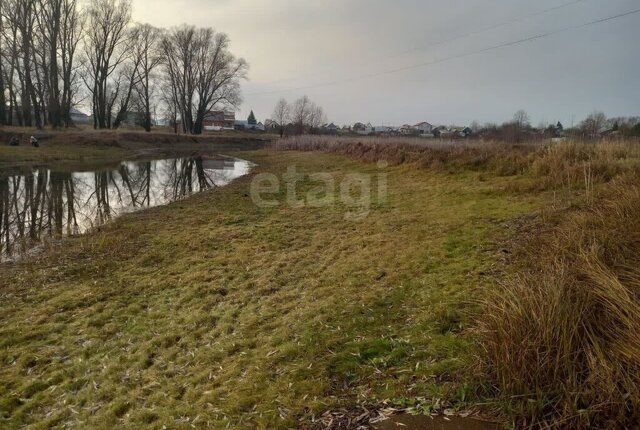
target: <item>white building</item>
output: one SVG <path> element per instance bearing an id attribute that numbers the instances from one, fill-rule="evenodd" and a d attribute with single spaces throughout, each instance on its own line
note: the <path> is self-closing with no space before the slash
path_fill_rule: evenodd
<path id="1" fill-rule="evenodd" d="M 417 124 L 413 127 L 419 132 L 417 133 L 423 135 L 426 134 L 432 134 L 433 132 L 433 125 L 427 122 L 422 122 Z"/>

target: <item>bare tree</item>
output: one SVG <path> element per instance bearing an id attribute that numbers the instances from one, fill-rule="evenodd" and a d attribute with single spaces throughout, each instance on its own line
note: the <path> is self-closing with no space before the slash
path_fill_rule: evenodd
<path id="1" fill-rule="evenodd" d="M 296 134 L 302 134 L 306 132 L 312 132 L 320 127 L 325 120 L 325 116 L 322 108 L 313 102 L 305 95 L 295 101 L 291 109 L 291 118 Z"/>
<path id="2" fill-rule="evenodd" d="M 470 128 L 473 134 L 478 134 L 481 130 L 482 128 L 480 124 L 477 120 L 475 120 L 471 123 Z"/>
<path id="3" fill-rule="evenodd" d="M 295 130 L 296 134 L 304 134 L 305 130 L 309 123 L 309 119 L 311 112 L 312 107 L 312 103 L 310 99 L 305 95 L 295 101 L 292 108 L 291 117 Z"/>
<path id="4" fill-rule="evenodd" d="M 138 64 L 138 83 L 136 87 L 143 114 L 142 120 L 144 129 L 148 132 L 151 130 L 151 101 L 154 93 L 152 85 L 154 78 L 154 72 L 162 60 L 160 48 L 161 31 L 158 29 L 148 24 L 140 24 L 135 27 L 134 32 L 135 33 L 134 56 L 139 59 Z"/>
<path id="5" fill-rule="evenodd" d="M 314 103 L 313 102 L 310 111 L 308 123 L 310 130 L 312 133 L 316 131 L 321 128 L 326 121 L 326 117 L 324 113 L 323 108 L 319 106 Z"/>
<path id="6" fill-rule="evenodd" d="M 17 8 L 15 0 L 8 0 L 1 3 L 2 37 L 2 59 L 5 63 L 3 70 L 3 81 L 7 88 L 9 97 L 9 108 L 7 118 L 7 124 L 12 125 L 23 125 L 23 119 L 21 111 L 18 108 L 18 87 L 23 84 L 16 82 L 16 79 L 20 80 L 21 73 L 19 73 L 20 69 L 19 57 L 20 53 L 19 42 L 19 33 L 16 14 Z M 17 115 L 14 122 L 14 110 Z"/>
<path id="7" fill-rule="evenodd" d="M 120 82 L 110 82 L 114 71 L 126 60 L 128 53 L 126 48 L 127 36 L 127 27 L 130 21 L 131 11 L 131 5 L 129 0 L 92 0 L 87 9 L 87 28 L 84 45 L 85 57 L 85 73 L 83 77 L 86 86 L 92 97 L 92 107 L 94 118 L 94 128 L 109 128 L 112 113 L 111 109 L 119 92 Z"/>
<path id="8" fill-rule="evenodd" d="M 35 27 L 36 7 L 36 0 L 6 0 L 2 6 L 3 18 L 6 22 L 8 28 L 4 35 L 10 40 L 11 50 L 9 55 L 12 74 L 10 84 L 13 88 L 13 71 L 15 70 L 20 87 L 19 95 L 20 107 L 19 125 L 33 126 L 34 112 L 38 107 L 39 103 L 32 79 L 34 70 L 33 57 L 33 32 Z M 13 99 L 12 104 L 18 108 L 17 95 L 10 87 L 10 95 Z M 38 127 L 42 125 L 36 111 L 35 120 Z"/>
<path id="9" fill-rule="evenodd" d="M 61 106 L 58 54 L 59 45 L 61 38 L 60 34 L 62 30 L 63 0 L 38 0 L 39 10 L 36 16 L 38 24 L 38 33 L 42 39 L 41 44 L 41 66 L 46 84 L 48 97 L 46 97 L 49 123 L 55 128 L 61 126 L 63 122 L 62 105 Z M 43 93 L 41 98 L 45 98 Z"/>
<path id="10" fill-rule="evenodd" d="M 182 131 L 189 134 L 193 128 L 193 103 L 195 96 L 195 84 L 194 71 L 191 66 L 194 61 L 194 54 L 191 48 L 194 43 L 196 29 L 192 26 L 184 26 L 174 29 L 162 39 L 162 47 L 166 62 L 165 63 L 166 72 L 171 103 L 175 108 L 176 125 L 178 115 L 181 119 Z"/>
<path id="11" fill-rule="evenodd" d="M 194 127 L 192 133 L 197 134 L 202 133 L 204 116 L 216 106 L 237 106 L 241 101 L 241 97 L 239 81 L 245 78 L 248 70 L 248 65 L 244 59 L 237 59 L 229 52 L 230 39 L 225 33 L 216 33 L 211 29 L 199 29 L 199 42 L 197 46 L 195 62 L 196 74 L 196 103 Z"/>
<path id="12" fill-rule="evenodd" d="M 525 129 L 526 128 L 530 125 L 530 118 L 527 112 L 523 110 L 519 110 L 514 114 L 513 121 L 517 126 L 520 131 Z"/>
<path id="13" fill-rule="evenodd" d="M 146 131 L 150 131 L 151 124 L 150 99 L 152 91 L 150 87 L 151 74 L 161 60 L 157 47 L 159 31 L 155 28 L 147 24 L 137 24 L 128 31 L 128 44 L 130 54 L 119 71 L 118 82 L 122 87 L 118 86 L 121 91 L 117 114 L 113 124 L 113 128 L 118 128 L 122 122 L 126 119 L 131 105 L 137 106 L 137 122 L 144 127 Z"/>
<path id="14" fill-rule="evenodd" d="M 175 134 L 178 134 L 178 117 L 179 107 L 174 97 L 174 88 L 166 77 L 164 81 L 161 85 L 160 99 L 164 105 L 164 118 L 173 129 Z"/>
<path id="15" fill-rule="evenodd" d="M 3 125 L 7 124 L 6 102 L 5 89 L 6 88 L 5 81 L 6 83 L 4 72 L 4 51 L 5 53 L 4 44 L 4 16 L 3 18 L 4 1 L 0 0 L 0 125 Z"/>
<path id="16" fill-rule="evenodd" d="M 183 132 L 198 134 L 202 132 L 204 116 L 217 105 L 226 106 L 235 106 L 241 102 L 239 81 L 245 77 L 249 65 L 242 59 L 236 59 L 229 51 L 230 40 L 226 34 L 216 32 L 209 28 L 198 29 L 192 26 L 182 26 L 171 31 L 162 41 L 166 72 L 170 83 L 173 100 L 178 109 L 182 123 Z"/>
<path id="17" fill-rule="evenodd" d="M 607 116 L 602 112 L 594 111 L 582 122 L 580 127 L 587 137 L 597 137 L 603 130 L 606 126 L 607 122 Z"/>
<path id="18" fill-rule="evenodd" d="M 139 81 L 139 74 L 138 70 L 140 58 L 134 55 L 118 70 L 118 74 L 115 85 L 110 93 L 107 103 L 109 112 L 113 112 L 114 106 L 117 106 L 115 117 L 112 122 L 108 118 L 108 126 L 114 128 L 119 128 L 122 123 L 128 119 L 129 108 L 132 103 L 132 95 L 134 95 L 134 90 L 137 86 Z"/>
<path id="19" fill-rule="evenodd" d="M 78 74 L 78 66 L 76 63 L 76 55 L 78 47 L 82 37 L 84 21 L 84 15 L 80 12 L 76 0 L 61 0 L 61 22 L 58 42 L 60 61 L 59 74 L 62 87 L 60 98 L 60 106 L 62 121 L 65 127 L 69 127 L 71 123 L 70 111 L 75 103 L 75 98 L 79 91 Z"/>
<path id="20" fill-rule="evenodd" d="M 64 123 L 71 105 L 71 94 L 77 86 L 74 62 L 75 51 L 80 39 L 81 25 L 81 15 L 76 5 L 76 0 L 2 0 L 0 4 L 0 13 L 2 20 L 0 30 L 0 85 L 2 89 L 0 97 L 0 110 L 5 110 L 0 115 L 0 122 L 14 123 L 14 110 L 19 125 L 35 125 L 39 127 L 50 123 L 56 128 Z M 4 95 L 8 95 L 9 110 L 7 114 L 5 107 Z"/>
<path id="21" fill-rule="evenodd" d="M 276 123 L 279 128 L 280 137 L 283 137 L 285 128 L 290 118 L 291 108 L 286 99 L 282 98 L 277 102 L 272 115 L 272 120 Z"/>

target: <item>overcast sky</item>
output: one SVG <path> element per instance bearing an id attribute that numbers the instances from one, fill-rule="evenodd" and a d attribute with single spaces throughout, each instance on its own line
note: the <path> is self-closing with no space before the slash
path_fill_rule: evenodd
<path id="1" fill-rule="evenodd" d="M 509 119 L 517 109 L 526 109 L 535 123 L 562 121 L 567 125 L 577 122 L 593 110 L 602 110 L 609 116 L 640 115 L 640 13 L 477 54 L 465 55 L 487 48 L 573 27 L 640 8 L 639 0 L 399 0 L 133 0 L 134 20 L 164 27 L 185 23 L 212 27 L 231 36 L 233 54 L 246 58 L 250 65 L 249 80 L 243 84 L 244 101 L 237 116 L 245 117 L 252 108 L 260 122 L 270 116 L 277 99 L 284 97 L 291 101 L 305 94 L 324 107 L 328 120 L 341 125 L 358 121 L 371 122 L 375 125 L 398 125 L 428 121 L 432 123 L 466 125 L 472 121 L 499 122 Z"/>

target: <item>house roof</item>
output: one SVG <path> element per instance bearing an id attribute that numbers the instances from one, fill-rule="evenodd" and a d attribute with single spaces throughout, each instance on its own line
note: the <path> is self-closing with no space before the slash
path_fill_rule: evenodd
<path id="1" fill-rule="evenodd" d="M 234 121 L 235 119 L 235 113 L 233 112 L 221 111 L 210 111 L 205 114 L 204 119 L 209 120 L 216 120 L 223 121 L 221 120 Z"/>
<path id="2" fill-rule="evenodd" d="M 428 126 L 433 127 L 430 123 L 426 122 L 421 122 L 417 124 L 414 127 Z"/>

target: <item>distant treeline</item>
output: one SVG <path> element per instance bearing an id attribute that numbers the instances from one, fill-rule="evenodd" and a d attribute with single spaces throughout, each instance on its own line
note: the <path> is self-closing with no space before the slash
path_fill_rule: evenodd
<path id="1" fill-rule="evenodd" d="M 535 140 L 542 138 L 549 138 L 569 136 L 585 139 L 592 139 L 607 136 L 632 137 L 640 137 L 640 117 L 619 117 L 609 118 L 602 112 L 594 112 L 588 116 L 576 126 L 567 128 L 560 122 L 552 124 L 540 124 L 536 127 L 531 125 L 528 114 L 523 111 L 518 111 L 514 116 L 513 120 L 499 125 L 490 123 L 480 126 L 476 123 L 471 126 L 474 135 L 494 140 L 518 142 Z"/>

